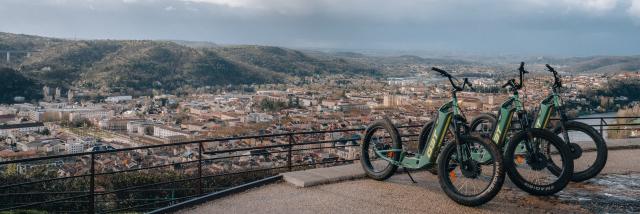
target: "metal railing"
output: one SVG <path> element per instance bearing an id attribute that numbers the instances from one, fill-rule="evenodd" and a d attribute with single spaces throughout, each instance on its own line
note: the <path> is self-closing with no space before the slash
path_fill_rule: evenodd
<path id="1" fill-rule="evenodd" d="M 359 159 L 359 150 L 358 145 L 364 128 L 352 129 L 297 132 L 198 140 L 194 141 L 116 149 L 107 151 L 86 152 L 4 161 L 0 162 L 0 211 L 31 210 L 53 212 L 80 213 L 145 212 L 168 206 L 213 192 L 220 191 L 288 171 L 300 170 L 309 168 L 349 163 Z M 578 120 L 599 120 L 599 124 L 591 124 L 602 133 L 608 130 L 619 130 L 640 129 L 640 124 L 630 123 L 613 124 L 607 123 L 606 119 L 636 119 L 640 117 L 591 117 Z M 415 142 L 419 133 L 421 125 L 398 126 L 404 141 Z"/>
<path id="2" fill-rule="evenodd" d="M 602 136 L 604 132 L 604 131 L 611 130 L 629 130 L 629 128 L 620 128 L 621 126 L 626 127 L 635 127 L 640 130 L 640 124 L 636 123 L 618 123 L 610 124 L 605 120 L 608 119 L 640 119 L 640 117 L 636 117 L 630 116 L 628 117 L 593 117 L 575 118 L 571 119 L 574 120 L 598 120 L 599 124 L 595 125 L 596 124 L 591 124 L 591 126 L 598 127 L 599 132 Z M 604 129 L 604 127 L 616 127 L 614 128 L 610 128 Z"/>
<path id="3" fill-rule="evenodd" d="M 222 190 L 284 172 L 323 166 L 328 166 L 349 163 L 359 159 L 359 142 L 363 128 L 337 130 L 297 132 L 200 140 L 159 145 L 152 145 L 111 150 L 47 156 L 15 160 L 0 161 L 0 212 L 5 211 L 28 210 L 53 212 L 78 213 L 146 212 L 210 193 Z M 420 125 L 398 127 L 403 130 L 403 137 L 416 137 Z"/>

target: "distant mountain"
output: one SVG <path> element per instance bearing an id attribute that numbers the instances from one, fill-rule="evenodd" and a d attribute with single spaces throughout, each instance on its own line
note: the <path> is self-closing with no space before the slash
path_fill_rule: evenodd
<path id="1" fill-rule="evenodd" d="M 172 42 L 189 47 L 196 48 L 213 48 L 218 47 L 220 46 L 212 42 L 200 41 L 193 41 L 175 40 L 169 40 Z"/>
<path id="2" fill-rule="evenodd" d="M 13 54 L 10 64 L 0 59 L 0 66 L 14 67 L 23 74 L 48 85 L 65 87 L 85 87 L 99 89 L 104 91 L 123 90 L 148 91 L 153 88 L 172 90 L 185 86 L 195 87 L 217 85 L 285 82 L 290 77 L 320 74 L 379 75 L 379 71 L 373 67 L 360 63 L 337 58 L 325 59 L 308 55 L 299 51 L 284 48 L 261 46 L 222 46 L 205 45 L 198 43 L 163 41 L 97 40 L 67 40 L 16 34 L 0 33 L 0 50 L 35 50 L 28 58 L 25 54 Z"/>
<path id="3" fill-rule="evenodd" d="M 372 56 L 359 53 L 349 52 L 332 52 L 310 51 L 306 51 L 307 54 L 316 57 L 326 59 L 339 59 L 364 64 L 378 69 L 382 75 L 394 77 L 411 76 L 415 76 L 417 71 L 415 67 L 423 67 L 425 68 L 435 66 L 468 65 L 478 65 L 479 63 L 464 60 L 460 60 L 439 58 L 426 58 L 413 55 L 385 56 Z"/>
<path id="4" fill-rule="evenodd" d="M 426 72 L 430 66 L 450 67 L 455 70 L 459 66 L 501 66 L 474 61 L 422 57 L 410 55 L 388 56 L 373 56 L 351 52 L 328 52 L 312 50 L 301 51 L 278 47 L 247 45 L 227 46 L 206 42 L 126 40 L 70 40 L 0 32 L 0 51 L 19 51 L 11 54 L 10 62 L 0 57 L 0 67 L 9 67 L 19 71 L 20 75 L 39 84 L 65 88 L 93 88 L 103 92 L 148 93 L 153 89 L 175 90 L 184 87 L 220 86 L 232 84 L 277 83 L 286 82 L 294 77 L 331 74 L 381 76 L 414 76 L 419 73 Z M 541 64 L 548 63 L 563 66 L 561 70 L 578 73 L 583 72 L 603 73 L 625 71 L 638 71 L 640 67 L 640 56 L 598 56 L 594 57 L 556 58 L 537 57 L 524 60 L 532 64 Z M 507 68 L 497 70 L 508 70 L 514 66 L 509 64 Z"/>
<path id="5" fill-rule="evenodd" d="M 575 72 L 604 73 L 618 72 L 629 71 L 640 71 L 640 56 L 594 56 L 596 57 L 591 57 L 573 58 L 569 63 L 568 71 Z"/>

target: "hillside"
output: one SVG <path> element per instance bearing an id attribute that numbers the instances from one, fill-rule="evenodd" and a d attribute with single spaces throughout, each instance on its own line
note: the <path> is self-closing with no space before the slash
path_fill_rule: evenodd
<path id="1" fill-rule="evenodd" d="M 603 73 L 617 72 L 624 71 L 640 71 L 640 56 L 597 56 L 593 57 L 575 58 L 576 63 L 570 64 L 569 71 L 576 72 Z"/>
<path id="2" fill-rule="evenodd" d="M 172 90 L 185 86 L 197 87 L 217 85 L 285 82 L 288 78 L 321 74 L 372 75 L 378 75 L 379 71 L 364 64 L 337 58 L 326 59 L 310 56 L 299 51 L 284 48 L 260 46 L 240 46 L 222 47 L 210 45 L 196 45 L 192 43 L 165 41 L 84 40 L 66 40 L 16 34 L 0 33 L 0 50 L 38 50 L 27 57 L 25 53 L 12 55 L 11 63 L 0 62 L 0 66 L 13 67 L 43 84 L 62 87 L 80 87 L 98 89 L 105 92 L 122 91 L 148 91 L 154 88 Z"/>
<path id="3" fill-rule="evenodd" d="M 16 71 L 12 69 L 8 68 L 0 68 L 0 79 L 4 80 L 2 85 L 1 83 L 0 86 L 0 103 L 12 103 L 17 96 L 25 97 L 25 100 L 29 101 L 34 99 L 38 99 L 41 97 L 40 92 L 41 86 L 37 84 L 34 80 L 28 78 Z"/>

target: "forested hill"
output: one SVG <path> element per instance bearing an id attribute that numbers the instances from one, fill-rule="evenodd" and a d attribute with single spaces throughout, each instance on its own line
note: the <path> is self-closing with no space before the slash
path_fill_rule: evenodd
<path id="1" fill-rule="evenodd" d="M 0 50 L 28 50 L 33 51 L 28 58 L 26 53 L 13 53 L 8 64 L 4 58 L 0 61 L 0 67 L 12 67 L 42 84 L 64 87 L 79 87 L 99 89 L 106 91 L 122 88 L 129 90 L 148 90 L 154 88 L 172 90 L 185 86 L 196 87 L 218 85 L 286 82 L 287 78 L 323 74 L 370 75 L 380 75 L 378 70 L 363 63 L 346 60 L 336 57 L 315 57 L 296 50 L 277 47 L 259 46 L 239 46 L 187 45 L 183 42 L 161 41 L 99 40 L 70 40 L 5 33 L 0 33 Z"/>
<path id="2" fill-rule="evenodd" d="M 42 87 L 35 81 L 10 68 L 0 68 L 0 79 L 4 81 L 0 86 L 0 103 L 10 103 L 14 102 L 14 97 L 24 97 L 26 101 L 30 101 L 40 99 L 41 95 L 40 91 Z"/>

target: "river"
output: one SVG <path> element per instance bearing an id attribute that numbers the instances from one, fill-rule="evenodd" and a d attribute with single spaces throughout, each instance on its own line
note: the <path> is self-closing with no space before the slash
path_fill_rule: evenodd
<path id="1" fill-rule="evenodd" d="M 613 117 L 617 116 L 617 112 L 608 112 L 606 113 L 599 113 L 595 114 L 585 115 L 579 117 L 574 121 L 577 121 L 585 123 L 591 125 L 600 125 L 601 122 L 600 119 L 579 119 L 582 118 L 586 118 L 607 117 Z M 569 139 L 588 140 L 588 136 L 584 135 L 585 134 L 582 134 L 578 135 L 571 135 Z M 616 119 L 612 119 L 608 118 L 603 120 L 608 124 L 614 124 Z M 604 139 L 608 139 L 608 135 L 606 131 L 604 131 L 603 134 Z M 600 127 L 598 126 L 594 126 L 594 127 L 598 132 L 600 131 Z M 603 127 L 603 129 L 607 129 L 609 127 Z"/>

